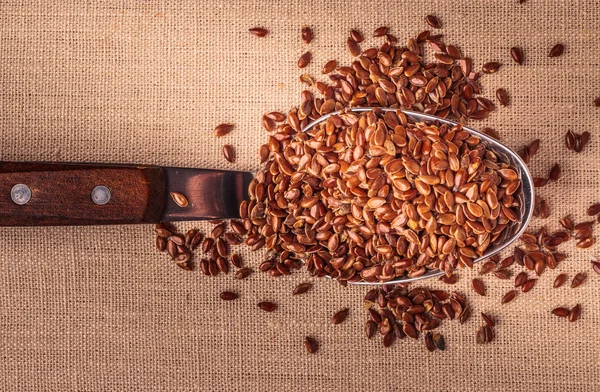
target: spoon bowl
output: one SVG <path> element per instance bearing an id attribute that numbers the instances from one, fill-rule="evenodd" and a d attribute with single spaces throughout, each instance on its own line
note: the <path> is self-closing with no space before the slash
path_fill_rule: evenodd
<path id="1" fill-rule="evenodd" d="M 474 264 L 486 259 L 504 250 L 520 237 L 525 230 L 532 216 L 535 197 L 534 192 L 533 180 L 524 162 L 518 154 L 503 144 L 487 135 L 464 125 L 462 129 L 480 138 L 482 144 L 497 155 L 500 161 L 511 165 L 515 170 L 521 183 L 520 189 L 513 195 L 519 203 L 518 216 L 516 220 L 510 223 L 496 240 L 489 246 L 484 254 L 473 261 Z M 425 122 L 437 125 L 445 124 L 452 127 L 459 124 L 457 122 L 418 112 L 393 108 L 385 108 L 365 107 L 363 108 L 352 108 L 347 110 L 357 113 L 367 112 L 375 109 L 383 111 L 401 111 L 410 119 L 416 122 Z M 405 276 L 383 282 L 373 282 L 361 281 L 355 282 L 349 281 L 350 284 L 365 285 L 383 285 L 412 282 L 443 275 L 444 271 L 432 269 L 417 277 L 411 277 Z M 334 112 L 323 116 L 308 124 L 301 132 L 306 132 L 310 130 L 316 125 L 323 122 L 339 112 Z"/>

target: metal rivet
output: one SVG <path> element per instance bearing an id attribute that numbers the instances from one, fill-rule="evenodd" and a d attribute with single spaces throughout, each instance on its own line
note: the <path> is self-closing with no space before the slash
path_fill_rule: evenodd
<path id="1" fill-rule="evenodd" d="M 105 186 L 100 185 L 93 188 L 91 195 L 92 199 L 93 202 L 98 205 L 103 205 L 108 203 L 110 199 L 111 195 L 111 193 L 109 189 Z"/>
<path id="2" fill-rule="evenodd" d="M 31 191 L 29 187 L 23 184 L 17 184 L 12 187 L 11 192 L 11 197 L 12 201 L 18 205 L 22 205 L 26 204 L 30 201 L 31 197 Z"/>

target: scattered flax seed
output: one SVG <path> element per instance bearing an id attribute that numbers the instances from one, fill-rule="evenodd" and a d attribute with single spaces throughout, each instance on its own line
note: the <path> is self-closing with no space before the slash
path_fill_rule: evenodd
<path id="1" fill-rule="evenodd" d="M 504 295 L 501 301 L 502 304 L 506 304 L 506 303 L 510 302 L 515 299 L 517 292 L 516 290 L 511 290 Z"/>
<path id="2" fill-rule="evenodd" d="M 480 269 L 479 274 L 482 275 L 488 274 L 496 268 L 496 263 L 492 261 L 485 261 L 487 262 L 483 263 Z"/>
<path id="3" fill-rule="evenodd" d="M 512 47 L 510 52 L 512 57 L 514 61 L 520 65 L 524 64 L 523 63 L 523 53 L 520 47 Z"/>
<path id="4" fill-rule="evenodd" d="M 573 322 L 579 319 L 581 312 L 581 306 L 582 305 L 578 304 L 571 309 L 568 315 L 568 318 L 569 322 Z"/>
<path id="5" fill-rule="evenodd" d="M 440 27 L 441 29 L 441 24 L 439 20 L 436 16 L 432 15 L 427 15 L 425 19 L 426 23 L 433 28 L 439 29 Z"/>
<path id="6" fill-rule="evenodd" d="M 475 278 L 475 279 L 472 280 L 472 287 L 474 291 L 478 294 L 482 296 L 485 296 L 485 287 L 483 283 L 480 279 Z"/>
<path id="7" fill-rule="evenodd" d="M 482 344 L 491 342 L 494 338 L 493 328 L 489 325 L 486 324 L 485 326 L 481 326 L 478 330 L 476 336 L 476 341 L 478 344 Z"/>
<path id="8" fill-rule="evenodd" d="M 300 82 L 309 86 L 313 86 L 314 84 L 314 79 L 310 76 L 306 74 L 301 74 L 299 78 Z"/>
<path id="9" fill-rule="evenodd" d="M 587 215 L 592 216 L 594 216 L 600 214 L 600 203 L 597 203 L 590 206 L 587 211 Z"/>
<path id="10" fill-rule="evenodd" d="M 308 353 L 314 354 L 317 352 L 319 347 L 317 342 L 314 338 L 306 336 L 304 340 L 304 344 L 306 349 Z"/>
<path id="11" fill-rule="evenodd" d="M 548 57 L 558 57 L 562 55 L 564 51 L 564 45 L 559 43 L 559 44 L 554 45 L 550 51 Z"/>
<path id="12" fill-rule="evenodd" d="M 458 280 L 458 275 L 456 274 L 452 274 L 449 276 L 445 274 L 440 277 L 439 280 L 447 284 L 455 284 Z"/>
<path id="13" fill-rule="evenodd" d="M 502 64 L 498 62 L 487 62 L 489 63 L 485 63 L 482 67 L 482 72 L 487 74 L 496 73 L 500 68 Z"/>
<path id="14" fill-rule="evenodd" d="M 575 134 L 575 133 L 569 130 L 566 134 L 565 137 L 565 142 L 567 149 L 572 150 L 574 149 L 576 141 Z"/>
<path id="15" fill-rule="evenodd" d="M 388 27 L 383 26 L 378 28 L 374 31 L 373 37 L 379 37 L 384 36 L 388 33 L 389 29 Z"/>
<path id="16" fill-rule="evenodd" d="M 351 55 L 351 56 L 356 57 L 360 55 L 361 51 L 360 47 L 359 47 L 358 43 L 351 38 L 349 37 L 346 42 L 346 44 L 348 51 Z"/>
<path id="17" fill-rule="evenodd" d="M 235 151 L 233 146 L 229 145 L 224 145 L 222 151 L 223 155 L 228 162 L 233 163 L 235 160 Z"/>
<path id="18" fill-rule="evenodd" d="M 575 275 L 571 283 L 571 288 L 575 288 L 581 286 L 585 281 L 587 277 L 587 274 L 585 273 L 579 273 Z"/>
<path id="19" fill-rule="evenodd" d="M 525 271 L 521 272 L 515 277 L 515 281 L 514 286 L 517 287 L 521 287 L 528 279 L 528 277 L 527 272 L 523 272 Z"/>
<path id="20" fill-rule="evenodd" d="M 437 348 L 433 340 L 433 334 L 430 332 L 426 332 L 424 337 L 425 345 L 428 351 L 432 352 L 436 350 Z"/>
<path id="21" fill-rule="evenodd" d="M 364 38 L 361 32 L 355 29 L 352 29 L 350 32 L 350 36 L 355 42 L 360 43 L 364 41 Z"/>
<path id="22" fill-rule="evenodd" d="M 556 316 L 565 318 L 566 317 L 569 315 L 570 310 L 566 308 L 562 307 L 558 307 L 552 310 L 552 314 L 556 315 Z"/>
<path id="23" fill-rule="evenodd" d="M 498 88 L 496 92 L 496 97 L 498 101 L 502 106 L 506 106 L 509 104 L 510 100 L 510 99 L 507 92 L 504 88 Z"/>
<path id="24" fill-rule="evenodd" d="M 223 300 L 227 301 L 231 301 L 236 299 L 240 296 L 237 294 L 229 291 L 225 291 L 221 293 L 220 294 L 220 298 Z"/>
<path id="25" fill-rule="evenodd" d="M 565 273 L 561 273 L 556 277 L 554 282 L 553 285 L 554 288 L 558 288 L 562 286 L 565 282 L 567 278 L 567 276 Z"/>
<path id="26" fill-rule="evenodd" d="M 521 291 L 524 293 L 528 292 L 534 287 L 537 282 L 537 279 L 529 279 L 521 285 Z"/>
<path id="27" fill-rule="evenodd" d="M 332 72 L 336 69 L 337 65 L 337 64 L 336 60 L 330 60 L 324 65 L 322 70 L 322 74 L 328 74 Z"/>
<path id="28" fill-rule="evenodd" d="M 308 44 L 312 41 L 313 37 L 313 34 L 311 28 L 307 26 L 304 26 L 301 31 L 301 37 L 303 41 L 307 44 Z"/>
<path id="29" fill-rule="evenodd" d="M 222 123 L 217 126 L 214 130 L 214 132 L 215 136 L 220 137 L 224 136 L 231 132 L 233 128 L 233 124 L 227 123 Z"/>
<path id="30" fill-rule="evenodd" d="M 495 129 L 488 127 L 487 127 L 483 129 L 482 132 L 491 137 L 497 140 L 500 140 L 500 137 L 498 133 Z"/>
<path id="31" fill-rule="evenodd" d="M 443 351 L 445 350 L 446 346 L 444 336 L 437 332 L 433 334 L 433 341 L 437 349 Z"/>
<path id="32" fill-rule="evenodd" d="M 293 294 L 294 295 L 298 295 L 303 294 L 310 290 L 310 289 L 312 286 L 312 284 L 310 283 L 301 283 L 294 289 Z"/>
<path id="33" fill-rule="evenodd" d="M 349 313 L 349 308 L 345 308 L 337 312 L 332 316 L 331 320 L 333 324 L 339 324 L 346 320 L 347 317 Z"/>
<path id="34" fill-rule="evenodd" d="M 549 174 L 549 180 L 552 181 L 556 181 L 560 178 L 561 172 L 560 164 L 556 163 L 552 166 L 550 173 Z"/>
<path id="35" fill-rule="evenodd" d="M 365 325 L 365 334 L 369 340 L 370 339 L 375 335 L 376 331 L 377 333 L 378 326 L 376 322 L 372 320 L 368 320 Z"/>
<path id="36" fill-rule="evenodd" d="M 493 272 L 494 276 L 498 278 L 499 279 L 501 279 L 505 280 L 510 278 L 511 277 L 511 273 L 509 270 L 505 269 L 500 269 Z"/>
<path id="37" fill-rule="evenodd" d="M 495 322 L 489 316 L 482 312 L 481 315 L 484 320 L 488 326 L 493 327 L 495 326 Z"/>
<path id="38" fill-rule="evenodd" d="M 596 261 L 592 261 L 592 267 L 595 272 L 600 275 L 600 262 Z"/>
<path id="39" fill-rule="evenodd" d="M 265 302 L 260 302 L 258 303 L 258 307 L 262 310 L 268 312 L 272 312 L 276 310 L 278 306 L 275 303 L 267 301 L 263 301 Z"/>
<path id="40" fill-rule="evenodd" d="M 311 52 L 305 52 L 299 59 L 297 64 L 299 68 L 304 68 L 310 63 L 312 56 Z"/>
<path id="41" fill-rule="evenodd" d="M 265 37 L 268 33 L 269 32 L 267 29 L 256 27 L 257 28 L 253 28 L 249 29 L 249 32 L 254 35 L 258 37 Z"/>
<path id="42" fill-rule="evenodd" d="M 235 278 L 240 280 L 244 279 L 249 276 L 252 272 L 253 271 L 249 268 L 240 268 L 235 274 Z"/>

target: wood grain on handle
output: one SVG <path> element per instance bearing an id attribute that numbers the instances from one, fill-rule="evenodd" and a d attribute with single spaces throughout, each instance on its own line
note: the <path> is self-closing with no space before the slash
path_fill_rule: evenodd
<path id="1" fill-rule="evenodd" d="M 163 169 L 156 167 L 149 167 L 84 164 L 0 162 L 0 226 L 40 226 L 121 224 L 136 223 L 154 223 L 159 221 L 165 206 L 165 178 Z M 31 199 L 27 204 L 18 205 L 11 200 L 11 188 L 17 184 L 26 184 L 31 190 Z M 111 193 L 110 201 L 103 205 L 96 205 L 91 198 L 92 190 L 99 185 L 107 186 Z"/>

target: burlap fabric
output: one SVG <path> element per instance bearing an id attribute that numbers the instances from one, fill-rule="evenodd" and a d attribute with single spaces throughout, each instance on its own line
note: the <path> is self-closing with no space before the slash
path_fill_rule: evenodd
<path id="1" fill-rule="evenodd" d="M 259 125 L 262 112 L 287 109 L 299 102 L 297 57 L 310 48 L 314 61 L 305 71 L 322 79 L 320 68 L 330 58 L 349 64 L 344 42 L 350 28 L 357 27 L 367 35 L 384 24 L 402 41 L 428 27 L 422 18 L 430 12 L 440 16 L 447 42 L 456 44 L 479 65 L 494 59 L 506 63 L 497 74 L 484 76 L 485 96 L 492 97 L 497 87 L 506 87 L 513 102 L 474 127 L 494 126 L 512 148 L 540 137 L 542 147 L 530 166 L 535 176 L 545 176 L 553 162 L 561 163 L 564 178 L 539 190 L 552 207 L 551 218 L 531 224 L 556 229 L 558 218 L 571 213 L 580 222 L 589 203 L 600 201 L 599 112 L 591 103 L 600 94 L 598 2 L 488 1 L 306 1 L 174 2 L 152 1 L 7 1 L 0 2 L 0 154 L 1 160 L 141 163 L 162 165 L 257 170 L 257 150 L 267 136 Z M 443 322 L 448 351 L 428 354 L 422 341 L 406 339 L 385 350 L 379 338 L 368 341 L 362 333 L 366 315 L 361 303 L 365 288 L 343 287 L 328 280 L 313 280 L 314 290 L 301 298 L 290 295 L 297 283 L 310 280 L 303 272 L 277 281 L 259 273 L 242 282 L 225 275 L 214 279 L 182 271 L 154 249 L 153 227 L 145 226 L 0 229 L 0 390 L 211 390 L 386 391 L 397 390 L 592 391 L 600 389 L 599 278 L 590 268 L 590 255 L 599 253 L 598 246 L 585 251 L 563 246 L 569 257 L 557 270 L 544 273 L 534 290 L 501 307 L 500 298 L 513 284 L 486 276 L 487 297 L 476 296 L 469 288 L 474 272 L 463 273 L 455 289 L 468 294 L 475 313 L 468 323 Z M 496 341 L 483 347 L 474 344 L 481 310 L 497 318 Z M 569 153 L 562 144 L 567 129 L 592 131 L 592 141 L 582 154 Z M 590 277 L 583 287 L 552 289 L 552 280 L 561 271 L 571 276 L 585 270 Z M 582 319 L 574 324 L 550 315 L 552 307 L 582 303 Z M 234 132 L 219 141 L 212 136 L 214 126 L 226 120 L 236 124 Z M 238 159 L 232 166 L 221 157 L 221 145 L 226 142 L 236 146 Z M 318 355 L 307 354 L 302 342 L 305 335 L 315 336 L 321 347 Z M 525 64 L 519 67 L 510 60 L 509 49 L 515 44 L 524 48 Z M 331 326 L 330 316 L 344 306 L 352 309 L 347 322 Z M 304 23 L 313 27 L 316 36 L 310 47 L 301 42 L 299 32 Z M 281 307 L 270 315 L 256 309 L 259 300 L 275 300 Z M 226 288 L 242 293 L 238 301 L 223 304 L 217 294 Z M 558 59 L 546 57 L 551 45 L 565 42 L 566 54 Z M 272 33 L 262 40 L 248 34 L 249 27 L 266 26 Z M 247 265 L 256 266 L 261 256 L 244 254 Z M 207 224 L 185 223 L 180 228 L 208 228 Z M 435 280 L 426 282 L 430 288 L 448 288 Z"/>

